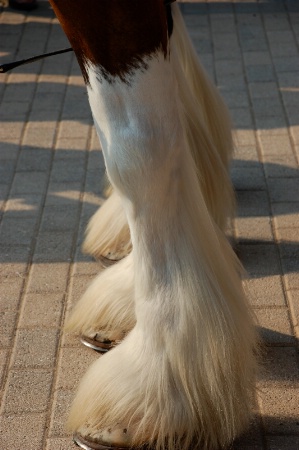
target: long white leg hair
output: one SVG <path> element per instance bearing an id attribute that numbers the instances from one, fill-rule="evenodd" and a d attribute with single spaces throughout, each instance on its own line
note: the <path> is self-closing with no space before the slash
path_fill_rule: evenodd
<path id="1" fill-rule="evenodd" d="M 185 84 L 185 76 L 176 63 L 175 48 L 171 48 L 172 58 L 170 62 L 158 56 L 148 60 L 148 70 L 135 76 L 133 92 L 120 87 L 124 102 L 130 113 L 131 127 L 124 140 L 122 131 L 109 122 L 107 135 L 115 138 L 106 150 L 105 157 L 109 175 L 122 200 L 129 223 L 133 246 L 136 325 L 120 345 L 94 363 L 83 379 L 71 409 L 69 427 L 92 439 L 100 439 L 118 436 L 121 444 L 127 440 L 129 446 L 138 446 L 147 441 L 158 449 L 185 450 L 192 444 L 200 443 L 202 449 L 213 449 L 226 446 L 249 423 L 255 366 L 254 348 L 256 343 L 251 313 L 243 292 L 238 261 L 226 239 L 208 210 L 194 161 L 192 142 L 188 136 L 189 128 L 184 103 L 180 100 L 186 96 L 177 89 Z M 196 132 L 199 139 L 201 152 L 206 153 L 212 144 L 206 124 L 200 122 Z M 90 98 L 95 114 L 103 96 L 108 96 L 109 85 L 97 87 L 101 90 L 98 98 Z M 139 104 L 147 104 L 146 115 L 141 117 L 135 109 L 136 97 Z M 112 98 L 118 87 L 117 82 L 110 91 Z M 94 94 L 97 88 L 90 72 Z"/>
<path id="2" fill-rule="evenodd" d="M 234 206 L 234 195 L 228 171 L 233 148 L 230 117 L 221 97 L 217 90 L 209 80 L 199 61 L 186 29 L 178 5 L 173 5 L 174 30 L 171 39 L 174 51 L 173 58 L 176 62 L 173 69 L 180 82 L 178 86 L 178 93 L 182 106 L 181 114 L 184 118 L 185 138 L 193 158 L 202 193 L 209 212 L 220 229 L 225 230 L 227 218 L 233 216 Z M 92 286 L 80 300 L 76 306 L 67 326 L 67 330 L 80 334 L 84 334 L 88 332 L 92 334 L 105 335 L 107 339 L 115 338 L 116 334 L 113 330 L 113 322 L 118 330 L 119 317 L 115 314 L 121 307 L 116 304 L 121 296 L 123 306 L 127 298 L 128 307 L 126 309 L 128 320 L 124 320 L 124 324 L 134 324 L 134 304 L 132 300 L 133 290 L 133 276 L 129 276 L 124 284 L 123 292 L 112 296 L 110 309 L 106 307 L 111 286 L 104 272 L 97 277 Z M 91 253 L 98 257 L 105 256 L 114 260 L 120 259 L 131 251 L 131 239 L 126 217 L 119 194 L 115 190 L 92 218 L 88 227 L 84 248 L 87 253 Z M 119 268 L 109 269 L 109 280 L 119 278 Z M 83 318 L 89 310 L 89 318 L 84 325 Z M 130 290 L 128 280 L 132 281 Z M 132 263 L 129 270 L 134 270 Z M 117 340 L 124 334 L 120 333 Z M 111 324 L 108 329 L 107 323 Z M 129 331 L 129 327 L 124 330 Z"/>
<path id="3" fill-rule="evenodd" d="M 174 4 L 172 8 L 174 27 L 173 34 L 171 38 L 178 60 L 178 68 L 183 71 L 182 91 L 179 92 L 186 116 L 186 124 L 188 131 L 186 136 L 197 168 L 203 194 L 208 208 L 217 225 L 224 230 L 228 219 L 234 215 L 234 196 L 228 173 L 229 165 L 233 151 L 233 146 L 231 130 L 231 121 L 227 110 L 218 91 L 210 81 L 199 61 L 196 51 L 189 37 L 178 5 Z M 83 251 L 93 255 L 97 258 L 104 257 L 113 260 L 120 259 L 131 251 L 131 242 L 127 220 L 117 193 L 114 192 L 99 209 L 92 218 L 87 228 Z M 203 126 L 207 127 L 210 141 L 207 153 L 203 153 L 200 140 L 201 136 L 197 128 Z M 189 95 L 184 91 L 188 85 Z"/>

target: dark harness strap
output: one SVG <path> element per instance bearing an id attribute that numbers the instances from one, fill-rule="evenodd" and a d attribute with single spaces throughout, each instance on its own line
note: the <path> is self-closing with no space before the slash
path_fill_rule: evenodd
<path id="1" fill-rule="evenodd" d="M 74 50 L 70 47 L 56 51 L 35 56 L 25 59 L 20 60 L 10 63 L 0 65 L 0 73 L 5 73 L 17 67 L 34 62 L 47 57 L 69 52 Z M 169 37 L 171 36 L 173 29 L 173 20 L 171 8 L 171 4 L 177 0 L 164 0 L 164 5 L 166 9 L 167 20 L 168 32 Z"/>

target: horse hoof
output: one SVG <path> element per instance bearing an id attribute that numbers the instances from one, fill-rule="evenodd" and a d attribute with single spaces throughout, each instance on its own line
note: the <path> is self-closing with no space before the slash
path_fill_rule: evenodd
<path id="1" fill-rule="evenodd" d="M 73 439 L 74 443 L 79 447 L 85 450 L 127 450 L 130 448 L 128 447 L 122 447 L 105 445 L 98 442 L 91 441 L 76 433 L 75 435 L 74 433 Z"/>
<path id="2" fill-rule="evenodd" d="M 80 340 L 82 344 L 100 353 L 104 353 L 108 352 L 111 348 L 115 346 L 115 342 L 113 341 L 105 340 L 107 341 L 98 341 L 96 338 L 96 334 L 94 338 L 93 338 L 86 336 L 81 336 Z"/>
<path id="3" fill-rule="evenodd" d="M 84 437 L 80 434 L 76 432 L 73 436 L 73 442 L 79 447 L 85 450 L 134 450 L 134 448 L 140 450 L 151 450 L 151 448 L 148 444 L 144 444 L 140 446 L 137 447 L 127 446 L 126 447 L 117 445 L 109 445 L 103 442 L 96 441 L 94 440 L 90 440 Z"/>

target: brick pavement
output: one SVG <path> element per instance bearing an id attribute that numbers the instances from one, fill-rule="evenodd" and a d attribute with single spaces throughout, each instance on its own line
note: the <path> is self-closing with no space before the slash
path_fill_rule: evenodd
<path id="1" fill-rule="evenodd" d="M 93 127 L 85 90 L 77 64 L 72 54 L 66 54 L 20 68 L 0 78 L 0 220 L 0 379 L 1 385 L 0 450 L 69 450 L 75 448 L 64 429 L 64 422 L 74 389 L 86 368 L 98 356 L 81 346 L 76 338 L 64 335 L 62 327 L 71 304 L 77 299 L 100 268 L 99 264 L 81 254 L 80 247 L 87 220 L 102 202 L 103 159 Z M 239 241 L 238 252 L 248 272 L 248 289 L 266 345 L 263 356 L 264 368 L 259 377 L 255 419 L 249 432 L 236 443 L 235 449 L 299 450 L 299 365 L 298 348 L 299 328 L 299 108 L 299 7 L 297 1 L 264 0 L 232 1 L 194 1 L 181 5 L 185 19 L 203 63 L 225 98 L 235 123 L 236 153 L 232 169 L 232 176 L 238 197 L 238 215 L 232 228 Z M 67 42 L 47 2 L 41 2 L 38 10 L 26 16 L 2 7 L 0 15 L 0 55 L 3 62 L 25 57 L 67 46 Z"/>

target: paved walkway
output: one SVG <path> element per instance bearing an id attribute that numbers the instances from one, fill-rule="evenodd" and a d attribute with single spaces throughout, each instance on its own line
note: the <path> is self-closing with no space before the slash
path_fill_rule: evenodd
<path id="1" fill-rule="evenodd" d="M 81 346 L 77 339 L 64 335 L 61 329 L 70 306 L 81 294 L 101 267 L 80 252 L 80 246 L 87 221 L 103 200 L 102 194 L 103 160 L 93 126 L 84 86 L 74 55 L 69 53 L 26 66 L 0 77 L 0 221 L 0 377 L 1 385 L 0 450 L 70 450 L 75 448 L 63 427 L 74 389 L 85 370 L 97 355 Z M 236 449 L 299 450 L 299 359 L 298 355 L 299 315 L 299 14 L 298 1 L 261 0 L 227 1 L 185 3 L 182 8 L 189 29 L 203 63 L 219 87 L 227 102 L 235 123 L 237 148 L 232 173 L 238 199 L 238 216 L 235 221 L 234 231 L 239 241 L 239 253 L 248 273 L 249 290 L 267 347 L 263 356 L 265 368 L 259 379 L 259 390 L 256 403 L 256 419 L 249 433 L 236 445 Z M 26 16 L 3 7 L 0 14 L 0 54 L 2 62 L 9 61 L 64 47 L 68 44 L 47 2 L 40 2 L 40 9 Z"/>

